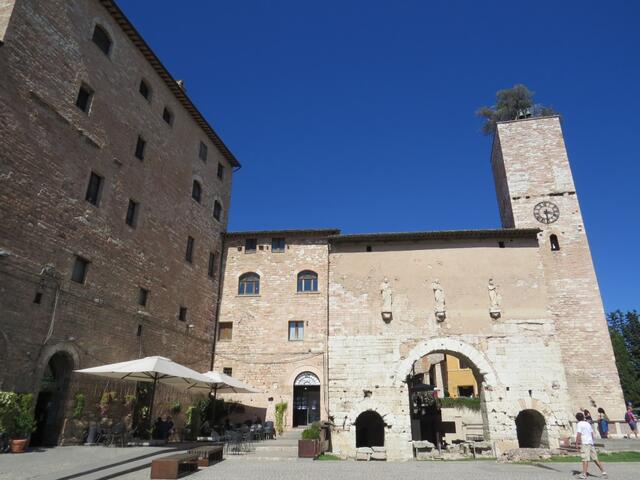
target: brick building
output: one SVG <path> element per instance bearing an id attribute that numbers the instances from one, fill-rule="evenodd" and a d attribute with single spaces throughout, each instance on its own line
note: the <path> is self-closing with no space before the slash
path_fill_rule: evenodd
<path id="1" fill-rule="evenodd" d="M 64 416 L 64 400 L 80 385 L 70 369 L 158 353 L 202 371 L 213 365 L 264 391 L 260 394 L 228 395 L 270 420 L 276 403 L 287 402 L 287 426 L 305 425 L 317 419 L 334 420 L 333 449 L 352 456 L 358 446 L 384 446 L 388 458 L 411 458 L 413 441 L 430 439 L 435 427 L 425 419 L 424 359 L 451 354 L 472 368 L 480 395 L 484 436 L 499 451 L 519 446 L 554 445 L 571 431 L 572 411 L 603 406 L 612 418 L 612 435 L 620 434 L 624 405 L 594 270 L 558 117 L 533 118 L 498 124 L 491 157 L 503 229 L 342 235 L 338 230 L 293 230 L 225 233 L 232 171 L 239 164 L 112 1 L 4 1 L 0 1 L 0 215 L 1 363 L 0 388 L 47 393 L 43 401 L 57 400 L 56 422 Z M 575 336 L 579 336 L 585 355 L 574 355 Z M 596 370 L 585 364 L 590 355 L 600 359 Z"/>
<path id="2" fill-rule="evenodd" d="M 238 162 L 116 5 L 110 1 L 0 1 L 0 238 L 0 365 L 0 389 L 38 392 L 41 388 L 49 392 L 40 398 L 38 415 L 51 406 L 43 443 L 54 443 L 61 428 L 64 400 L 84 382 L 83 392 L 99 382 L 69 376 L 72 369 L 151 355 L 163 355 L 204 372 L 210 365 L 221 256 L 221 234 L 226 228 L 233 170 Z"/>

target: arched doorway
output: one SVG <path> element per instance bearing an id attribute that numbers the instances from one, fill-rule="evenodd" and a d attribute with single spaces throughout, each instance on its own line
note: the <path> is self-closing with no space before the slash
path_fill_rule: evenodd
<path id="1" fill-rule="evenodd" d="M 64 406 L 67 396 L 69 383 L 74 364 L 72 357 L 66 352 L 57 352 L 49 359 L 41 379 L 40 388 L 35 407 L 35 417 L 37 424 L 36 430 L 31 437 L 31 444 L 35 446 L 49 446 L 57 444 L 61 429 L 64 411 Z"/>
<path id="2" fill-rule="evenodd" d="M 459 353 L 446 350 L 434 350 L 423 355 L 413 362 L 407 381 L 409 397 L 412 440 L 417 441 L 429 441 L 436 446 L 461 441 L 472 441 L 487 440 L 486 416 L 482 385 L 484 378 L 477 366 L 467 357 Z"/>
<path id="3" fill-rule="evenodd" d="M 515 420 L 517 433 L 518 442 L 520 448 L 548 448 L 549 445 L 545 419 L 541 413 L 532 409 L 528 409 L 520 412 Z"/>
<path id="4" fill-rule="evenodd" d="M 355 423 L 356 427 L 356 448 L 365 447 L 384 446 L 384 422 L 381 416 L 376 411 L 368 410 L 358 416 Z"/>
<path id="5" fill-rule="evenodd" d="M 314 373 L 306 371 L 299 374 L 294 381 L 293 392 L 293 427 L 304 426 L 320 420 L 320 380 Z"/>

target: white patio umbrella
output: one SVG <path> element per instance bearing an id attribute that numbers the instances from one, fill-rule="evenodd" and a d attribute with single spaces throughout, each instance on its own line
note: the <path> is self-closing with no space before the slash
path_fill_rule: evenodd
<path id="1" fill-rule="evenodd" d="M 212 371 L 209 371 L 202 374 L 209 379 L 210 385 L 210 394 L 213 394 L 214 404 L 218 393 L 261 393 L 261 391 L 250 386 L 237 379 L 223 373 Z M 212 423 L 215 422 L 215 409 L 213 409 L 214 414 L 212 419 Z"/>
<path id="2" fill-rule="evenodd" d="M 214 394 L 219 393 L 261 393 L 261 391 L 250 386 L 237 379 L 223 373 L 213 371 L 209 371 L 201 374 L 209 379 L 211 389 Z"/>
<path id="3" fill-rule="evenodd" d="M 198 372 L 175 362 L 167 358 L 159 356 L 152 356 L 134 360 L 77 370 L 74 372 L 122 380 L 153 383 L 150 405 L 150 419 L 153 419 L 153 405 L 156 383 L 162 383 L 182 390 L 203 389 L 210 389 L 211 380 Z"/>

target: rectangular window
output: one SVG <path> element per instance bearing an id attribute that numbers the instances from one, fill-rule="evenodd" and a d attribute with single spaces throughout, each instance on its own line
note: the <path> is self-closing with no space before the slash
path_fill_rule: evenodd
<path id="1" fill-rule="evenodd" d="M 143 161 L 145 152 L 146 142 L 141 136 L 138 136 L 135 151 L 135 157 Z"/>
<path id="2" fill-rule="evenodd" d="M 246 239 L 245 242 L 245 253 L 255 253 L 257 250 L 257 239 L 253 238 L 254 239 Z"/>
<path id="3" fill-rule="evenodd" d="M 285 238 L 272 238 L 272 244 L 271 248 L 272 252 L 281 253 L 285 251 Z"/>
<path id="4" fill-rule="evenodd" d="M 469 363 L 464 359 L 463 358 L 459 358 L 459 368 L 462 369 L 470 369 L 471 367 Z"/>
<path id="5" fill-rule="evenodd" d="M 230 376 L 232 376 L 232 368 L 230 367 L 223 367 L 223 374 Z"/>
<path id="6" fill-rule="evenodd" d="M 43 294 L 40 292 L 36 292 L 33 302 L 34 303 L 39 304 L 41 303 Z"/>
<path id="7" fill-rule="evenodd" d="M 165 122 L 170 125 L 174 124 L 173 123 L 173 115 L 171 111 L 167 108 L 165 107 L 163 111 L 163 113 L 162 117 Z"/>
<path id="8" fill-rule="evenodd" d="M 289 341 L 302 341 L 304 338 L 304 321 L 289 321 L 289 332 L 288 337 Z"/>
<path id="9" fill-rule="evenodd" d="M 151 90 L 148 84 L 143 80 L 141 80 L 139 87 L 139 92 L 145 99 L 149 100 L 151 95 Z"/>
<path id="10" fill-rule="evenodd" d="M 88 202 L 96 206 L 100 205 L 99 204 L 102 190 L 103 182 L 103 177 L 102 177 L 94 172 L 91 172 L 85 198 Z"/>
<path id="11" fill-rule="evenodd" d="M 79 90 L 76 101 L 76 106 L 81 110 L 86 113 L 88 113 L 90 109 L 92 101 L 93 96 L 93 92 L 91 88 L 84 84 L 82 84 Z"/>
<path id="12" fill-rule="evenodd" d="M 200 159 L 206 162 L 207 158 L 208 150 L 206 145 L 202 142 L 200 142 L 199 149 L 199 155 Z"/>
<path id="13" fill-rule="evenodd" d="M 468 398 L 474 397 L 474 387 L 472 386 L 458 386 L 458 396 L 461 397 L 470 397 Z"/>
<path id="14" fill-rule="evenodd" d="M 138 303 L 141 306 L 147 306 L 149 294 L 149 290 L 144 288 L 140 288 L 139 290 Z"/>
<path id="15" fill-rule="evenodd" d="M 220 221 L 222 213 L 222 208 L 220 202 L 216 200 L 214 203 L 213 216 L 216 220 Z"/>
<path id="16" fill-rule="evenodd" d="M 188 238 L 186 251 L 185 260 L 190 263 L 194 262 L 193 261 L 194 245 L 194 238 L 189 236 Z"/>
<path id="17" fill-rule="evenodd" d="M 137 223 L 138 209 L 139 204 L 130 198 L 127 210 L 126 219 L 126 224 L 130 226 L 135 228 Z"/>
<path id="18" fill-rule="evenodd" d="M 76 256 L 73 268 L 71 280 L 77 283 L 84 284 L 85 282 L 89 264 L 90 262 L 82 257 Z"/>
<path id="19" fill-rule="evenodd" d="M 220 322 L 218 330 L 218 341 L 232 341 L 233 322 Z"/>
<path id="20" fill-rule="evenodd" d="M 215 271 L 215 254 L 211 251 L 209 255 L 208 272 L 208 276 L 212 278 L 214 277 Z"/>
<path id="21" fill-rule="evenodd" d="M 221 180 L 223 180 L 224 176 L 224 165 L 220 163 L 218 163 L 217 172 L 217 177 Z"/>
<path id="22" fill-rule="evenodd" d="M 187 307 L 181 306 L 180 305 L 179 311 L 178 320 L 185 322 L 187 319 Z"/>

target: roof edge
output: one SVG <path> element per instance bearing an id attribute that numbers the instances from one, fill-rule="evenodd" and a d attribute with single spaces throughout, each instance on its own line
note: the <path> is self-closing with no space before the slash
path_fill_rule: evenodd
<path id="1" fill-rule="evenodd" d="M 221 152 L 226 159 L 235 167 L 241 167 L 240 163 L 186 94 L 149 46 L 144 39 L 115 2 L 114 0 L 98 0 L 121 28 L 122 30 L 152 67 L 174 95 L 180 104 L 183 106 L 212 142 Z"/>
<path id="2" fill-rule="evenodd" d="M 437 239 L 463 239 L 472 238 L 476 239 L 491 238 L 535 238 L 541 230 L 537 228 L 529 228 L 525 229 L 495 229 L 473 230 L 428 231 L 416 232 L 396 232 L 336 235 L 329 237 L 330 242 L 335 243 L 354 243 L 366 241 L 378 241 L 382 242 L 389 241 L 422 240 Z"/>
<path id="3" fill-rule="evenodd" d="M 519 119 L 509 120 L 500 121 L 496 122 L 496 125 L 514 123 L 518 122 L 522 122 L 536 120 L 547 119 L 556 118 L 561 119 L 561 115 L 560 114 L 556 114 L 554 115 L 538 116 Z"/>
<path id="4" fill-rule="evenodd" d="M 326 229 L 298 229 L 276 230 L 239 231 L 235 232 L 227 232 L 224 234 L 225 238 L 238 238 L 250 236 L 288 235 L 293 235 L 297 236 L 302 235 L 324 236 L 329 237 L 341 234 L 341 230 L 336 228 L 328 228 Z"/>

